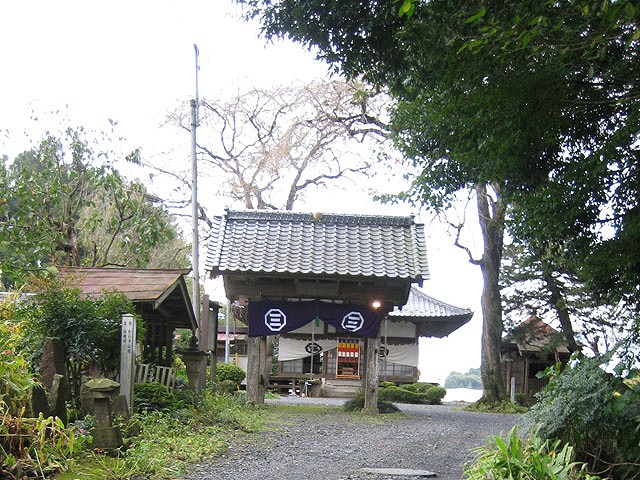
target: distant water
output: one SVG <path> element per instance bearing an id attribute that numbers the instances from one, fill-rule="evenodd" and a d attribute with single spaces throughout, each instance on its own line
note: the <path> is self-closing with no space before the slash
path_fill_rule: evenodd
<path id="1" fill-rule="evenodd" d="M 449 389 L 446 389 L 446 394 L 442 402 L 450 402 L 459 401 L 470 402 L 474 402 L 480 399 L 482 395 L 482 390 L 463 388 L 453 388 Z"/>

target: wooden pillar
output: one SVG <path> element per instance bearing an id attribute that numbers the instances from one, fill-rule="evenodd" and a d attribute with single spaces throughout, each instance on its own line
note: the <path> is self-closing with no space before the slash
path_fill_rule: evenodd
<path id="1" fill-rule="evenodd" d="M 247 337 L 247 375 L 246 380 L 247 400 L 256 404 L 264 403 L 264 391 L 261 385 L 262 370 L 261 369 L 261 345 L 264 341 L 264 337 Z"/>
<path id="2" fill-rule="evenodd" d="M 366 358 L 365 369 L 364 390 L 365 394 L 364 407 L 365 412 L 370 413 L 378 413 L 378 400 L 379 358 L 378 353 L 380 345 L 380 338 L 379 335 L 375 338 L 365 338 L 365 352 Z"/>

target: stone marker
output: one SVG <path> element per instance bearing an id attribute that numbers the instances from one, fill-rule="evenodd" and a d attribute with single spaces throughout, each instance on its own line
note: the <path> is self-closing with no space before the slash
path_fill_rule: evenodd
<path id="1" fill-rule="evenodd" d="M 60 418 L 66 427 L 68 421 L 66 406 L 66 401 L 69 390 L 64 375 L 54 374 L 48 397 L 48 411 L 50 416 L 54 416 Z"/>
<path id="2" fill-rule="evenodd" d="M 47 337 L 44 342 L 42 355 L 41 357 L 39 375 L 40 381 L 47 391 L 50 391 L 52 386 L 55 374 L 65 375 L 66 371 L 63 344 L 59 338 L 51 337 Z M 71 397 L 63 399 L 68 401 Z"/>

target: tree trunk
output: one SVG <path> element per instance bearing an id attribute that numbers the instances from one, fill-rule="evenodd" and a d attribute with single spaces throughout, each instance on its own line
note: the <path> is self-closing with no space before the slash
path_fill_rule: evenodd
<path id="1" fill-rule="evenodd" d="M 479 264 L 481 268 L 483 279 L 483 289 L 481 299 L 481 306 L 483 319 L 481 367 L 481 375 L 483 386 L 483 396 L 482 400 L 488 403 L 496 403 L 506 398 L 506 391 L 502 379 L 500 357 L 500 352 L 503 329 L 502 308 L 499 281 L 500 266 L 503 250 L 504 220 L 505 210 L 498 185 L 492 185 L 495 195 L 495 200 L 490 196 L 485 185 L 477 184 L 476 188 L 478 213 L 483 240 L 483 256 Z"/>
<path id="2" fill-rule="evenodd" d="M 571 352 L 580 352 L 580 348 L 576 341 L 569 312 L 566 305 L 562 291 L 560 286 L 552 274 L 547 271 L 543 271 L 543 277 L 550 293 L 550 301 L 557 313 L 561 326 L 564 337 Z"/>

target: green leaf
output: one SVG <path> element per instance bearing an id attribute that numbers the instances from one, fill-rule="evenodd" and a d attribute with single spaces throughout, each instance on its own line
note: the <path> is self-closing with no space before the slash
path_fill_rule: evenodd
<path id="1" fill-rule="evenodd" d="M 487 12 L 486 8 L 482 7 L 484 8 L 480 9 L 477 13 L 466 19 L 465 23 L 468 24 L 476 23 L 477 22 L 485 16 Z"/>

